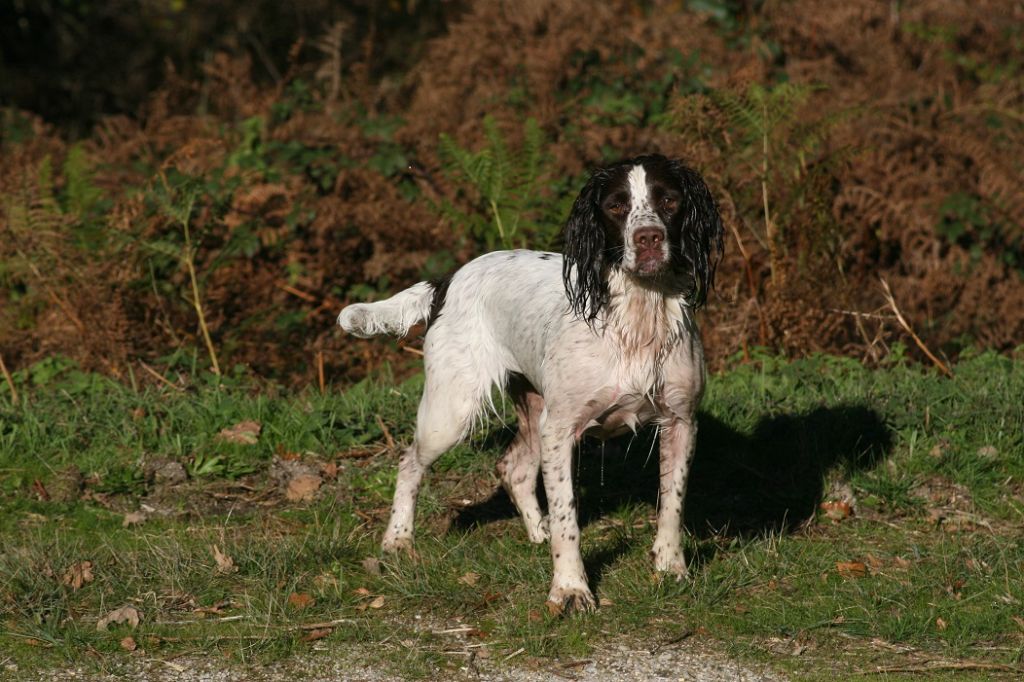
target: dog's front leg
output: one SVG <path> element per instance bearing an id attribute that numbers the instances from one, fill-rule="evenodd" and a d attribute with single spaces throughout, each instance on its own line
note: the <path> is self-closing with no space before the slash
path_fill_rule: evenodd
<path id="1" fill-rule="evenodd" d="M 683 509 L 690 466 L 695 450 L 697 425 L 693 417 L 675 418 L 660 428 L 660 480 L 657 531 L 652 553 L 656 571 L 672 573 L 681 579 L 687 575 L 687 567 L 682 548 L 682 531 Z"/>
<path id="2" fill-rule="evenodd" d="M 576 611 L 592 611 L 595 607 L 595 600 L 587 584 L 580 548 L 580 538 L 571 472 L 573 445 L 572 430 L 565 428 L 552 428 L 550 421 L 542 427 L 541 439 L 542 453 L 542 472 L 548 504 L 551 552 L 553 561 L 553 576 L 548 601 L 566 614 Z"/>

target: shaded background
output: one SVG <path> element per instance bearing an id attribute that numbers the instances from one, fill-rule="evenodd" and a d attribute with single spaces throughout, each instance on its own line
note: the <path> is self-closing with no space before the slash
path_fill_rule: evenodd
<path id="1" fill-rule="evenodd" d="M 497 2 L 223 2 L 183 0 L 90 2 L 9 0 L 0 4 L 0 352 L 13 370 L 54 354 L 124 379 L 141 362 L 188 374 L 213 364 L 290 383 L 357 380 L 384 363 L 410 372 L 417 360 L 388 340 L 353 344 L 332 327 L 342 304 L 386 295 L 425 277 L 440 275 L 483 251 L 510 246 L 557 247 L 557 231 L 589 168 L 651 150 L 681 157 L 704 174 L 720 203 L 727 226 L 727 250 L 703 325 L 710 363 L 718 369 L 765 349 L 794 356 L 826 350 L 877 364 L 910 356 L 930 364 L 923 347 L 945 362 L 981 346 L 1011 353 L 1024 339 L 1024 2 L 732 1 Z M 197 292 L 209 341 L 194 304 Z"/>

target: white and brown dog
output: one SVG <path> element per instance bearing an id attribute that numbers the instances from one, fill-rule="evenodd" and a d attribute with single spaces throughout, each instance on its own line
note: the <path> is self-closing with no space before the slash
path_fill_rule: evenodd
<path id="1" fill-rule="evenodd" d="M 653 422 L 660 433 L 660 478 L 658 524 L 652 554 L 656 570 L 684 577 L 687 571 L 681 540 L 684 497 L 696 436 L 695 414 L 705 386 L 703 349 L 693 312 L 704 303 L 722 248 L 722 225 L 714 199 L 696 171 L 657 154 L 627 160 L 595 172 L 576 200 L 564 230 L 564 255 L 523 250 L 495 252 L 476 258 L 442 282 L 422 282 L 382 302 L 349 305 L 339 315 L 339 325 L 356 336 L 403 335 L 416 323 L 428 323 L 424 346 L 425 385 L 412 444 L 401 458 L 391 517 L 382 542 L 385 551 L 411 548 L 417 491 L 427 467 L 464 437 L 490 401 L 492 386 L 508 392 L 517 407 L 519 431 L 498 466 L 503 484 L 522 515 L 530 541 L 541 543 L 550 536 L 554 570 L 548 599 L 566 612 L 595 608 L 583 567 L 571 467 L 574 445 L 585 435 L 612 437 Z M 549 516 L 542 515 L 536 492 L 538 470 L 543 473 Z"/>

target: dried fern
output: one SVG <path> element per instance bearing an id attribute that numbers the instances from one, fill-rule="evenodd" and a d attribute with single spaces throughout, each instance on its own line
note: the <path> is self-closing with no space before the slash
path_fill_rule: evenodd
<path id="1" fill-rule="evenodd" d="M 336 21 L 323 36 L 314 42 L 314 46 L 324 55 L 324 59 L 315 73 L 316 80 L 327 84 L 327 102 L 332 104 L 337 101 L 341 92 L 342 84 L 343 54 L 343 38 L 346 28 L 345 22 Z"/>
<path id="2" fill-rule="evenodd" d="M 675 119 L 680 131 L 700 144 L 713 146 L 719 166 L 713 170 L 722 179 L 742 217 L 759 213 L 764 232 L 751 229 L 754 236 L 768 253 L 772 285 L 778 290 L 783 284 L 785 268 L 783 264 L 788 239 L 787 226 L 796 223 L 814 222 L 820 225 L 831 221 L 829 206 L 823 200 L 822 185 L 849 156 L 850 150 L 825 151 L 826 142 L 836 127 L 857 111 L 850 107 L 828 115 L 808 118 L 805 111 L 811 95 L 819 88 L 815 86 L 786 82 L 770 87 L 754 84 L 742 92 L 716 91 L 684 97 L 675 106 Z"/>
<path id="3" fill-rule="evenodd" d="M 64 257 L 69 217 L 62 209 L 56 195 L 51 156 L 46 155 L 39 161 L 34 173 L 22 172 L 18 189 L 4 198 L 3 209 L 5 214 L 7 251 L 5 261 L 0 269 L 0 274 L 32 283 L 42 297 L 57 305 L 80 330 L 84 330 L 84 326 L 61 291 L 63 274 L 73 270 Z"/>

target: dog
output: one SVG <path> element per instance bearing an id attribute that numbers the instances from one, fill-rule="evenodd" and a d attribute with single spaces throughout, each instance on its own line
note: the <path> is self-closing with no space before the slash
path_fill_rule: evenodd
<path id="1" fill-rule="evenodd" d="M 445 280 L 419 283 L 382 302 L 352 304 L 339 313 L 338 324 L 354 336 L 405 335 L 416 324 L 427 323 L 424 345 L 425 388 L 419 405 L 413 442 L 401 457 L 390 519 L 381 544 L 384 551 L 411 550 L 416 497 L 424 472 L 438 457 L 463 439 L 491 403 L 492 387 L 504 390 L 516 407 L 519 431 L 497 465 L 502 483 L 520 513 L 530 540 L 539 544 L 549 539 L 554 572 L 547 600 L 564 613 L 593 610 L 596 604 L 584 571 L 571 469 L 573 449 L 583 436 L 614 437 L 653 422 L 660 434 L 660 479 L 657 529 L 652 551 L 654 569 L 682 578 L 688 574 L 681 538 L 684 497 L 697 429 L 696 414 L 705 386 L 704 354 L 694 312 L 706 302 L 723 249 L 723 230 L 717 204 L 700 175 L 677 160 L 654 154 L 631 158 L 594 171 L 575 201 L 563 230 L 564 254 L 523 250 L 492 252 L 470 261 Z M 542 514 L 536 492 L 538 471 L 542 473 L 549 514 Z"/>

